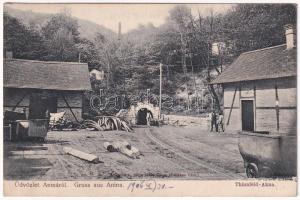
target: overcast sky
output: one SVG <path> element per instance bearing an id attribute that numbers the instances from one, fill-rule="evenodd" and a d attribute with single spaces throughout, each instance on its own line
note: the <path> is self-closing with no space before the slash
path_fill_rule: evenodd
<path id="1" fill-rule="evenodd" d="M 118 22 L 122 22 L 122 33 L 126 32 L 135 28 L 140 24 L 144 24 L 151 23 L 156 26 L 158 26 L 164 23 L 168 15 L 169 10 L 173 8 L 177 4 L 10 4 L 9 7 L 10 7 L 22 10 L 30 10 L 34 12 L 45 13 L 55 13 L 59 12 L 63 9 L 66 8 L 70 10 L 73 16 L 91 21 L 104 26 L 113 30 L 117 32 L 118 26 Z M 198 9 L 202 15 L 208 15 L 212 9 L 215 13 L 223 13 L 229 10 L 233 5 L 231 4 L 185 4 L 191 8 L 193 15 L 198 15 Z"/>

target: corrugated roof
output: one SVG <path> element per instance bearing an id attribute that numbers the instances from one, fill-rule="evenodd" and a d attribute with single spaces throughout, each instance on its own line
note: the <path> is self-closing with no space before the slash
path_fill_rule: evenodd
<path id="1" fill-rule="evenodd" d="M 4 87 L 13 88 L 23 88 L 40 89 L 63 90 L 82 91 L 87 90 L 91 90 L 91 86 L 89 78 L 88 64 L 82 63 L 58 62 L 15 59 L 5 59 L 3 72 L 4 76 Z"/>
<path id="2" fill-rule="evenodd" d="M 211 84 L 225 83 L 245 81 L 276 78 L 292 76 L 297 76 L 296 52 L 296 48 L 286 50 L 286 44 L 282 45 L 261 49 L 253 51 L 246 52 L 242 54 L 221 74 L 212 81 Z"/>

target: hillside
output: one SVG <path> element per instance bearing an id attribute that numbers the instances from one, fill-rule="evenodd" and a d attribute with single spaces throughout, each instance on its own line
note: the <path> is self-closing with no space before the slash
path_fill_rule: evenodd
<path id="1" fill-rule="evenodd" d="M 4 13 L 5 12 L 11 16 L 16 18 L 26 25 L 27 26 L 33 26 L 39 29 L 44 26 L 47 22 L 53 15 L 54 14 L 35 13 L 37 12 L 28 11 L 24 11 L 16 9 L 10 8 L 6 6 L 4 9 Z M 116 33 L 109 29 L 101 25 L 91 22 L 90 21 L 77 18 L 74 18 L 78 20 L 79 30 L 78 28 L 81 37 L 84 38 L 91 40 L 94 39 L 97 33 L 100 33 L 107 37 L 116 37 L 117 35 Z"/>

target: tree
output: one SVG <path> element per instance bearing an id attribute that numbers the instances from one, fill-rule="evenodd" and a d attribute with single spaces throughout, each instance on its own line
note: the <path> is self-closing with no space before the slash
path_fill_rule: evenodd
<path id="1" fill-rule="evenodd" d="M 296 5 L 290 4 L 239 4 L 230 12 L 223 17 L 223 26 L 221 30 L 225 33 L 224 36 L 229 43 L 233 46 L 232 53 L 235 57 L 236 56 L 243 52 L 277 45 L 281 44 L 285 42 L 284 29 L 284 25 L 289 23 L 294 24 L 296 23 L 296 12 L 297 10 Z"/>
<path id="2" fill-rule="evenodd" d="M 4 13 L 4 19 L 3 17 L 4 27 L 4 51 L 12 51 L 15 58 L 28 59 L 33 59 L 42 60 L 43 56 L 47 54 L 46 50 L 45 43 L 40 35 L 37 31 L 28 28 L 20 22 L 15 18 L 8 15 L 8 14 Z"/>
<path id="3" fill-rule="evenodd" d="M 118 58 L 116 53 L 118 48 L 118 45 L 116 41 L 107 39 L 103 34 L 98 33 L 95 39 L 95 49 L 97 53 L 98 62 L 101 64 L 102 69 L 106 71 L 106 74 L 107 88 L 114 88 L 117 83 L 116 81 L 115 83 L 114 75 L 116 71 L 116 67 L 118 66 L 120 62 Z"/>
<path id="4" fill-rule="evenodd" d="M 47 60 L 68 61 L 78 61 L 78 50 L 76 46 L 80 41 L 78 29 L 78 24 L 76 19 L 72 18 L 70 14 L 66 12 L 61 12 L 61 13 L 54 15 L 46 25 L 42 27 L 42 31 L 46 41 L 49 52 L 48 56 L 46 58 Z"/>
<path id="5" fill-rule="evenodd" d="M 87 39 L 81 39 L 80 37 L 80 41 L 75 46 L 79 53 L 79 58 L 80 62 L 87 63 L 90 69 L 99 69 L 99 68 L 101 65 L 98 60 L 97 57 L 97 53 L 95 48 L 95 44 L 91 41 Z"/>
<path id="6" fill-rule="evenodd" d="M 181 44 L 180 48 L 182 56 L 182 65 L 184 74 L 186 75 L 187 71 L 186 63 L 186 59 L 188 44 L 188 39 L 190 31 L 190 21 L 191 11 L 188 7 L 180 5 L 173 8 L 169 13 L 169 20 L 174 23 L 174 27 L 177 31 L 179 35 L 180 39 L 180 44 Z"/>

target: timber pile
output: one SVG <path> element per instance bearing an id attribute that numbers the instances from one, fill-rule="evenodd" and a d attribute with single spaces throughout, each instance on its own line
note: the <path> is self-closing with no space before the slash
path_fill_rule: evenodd
<path id="1" fill-rule="evenodd" d="M 132 128 L 124 121 L 117 117 L 113 116 L 101 116 L 97 121 L 91 120 L 85 120 L 83 123 L 84 126 L 89 130 L 101 131 L 114 130 L 123 130 L 129 132 L 133 131 L 132 130 Z"/>
<path id="2" fill-rule="evenodd" d="M 135 159 L 139 159 L 142 154 L 140 152 L 137 148 L 131 145 L 126 141 L 120 142 L 122 141 L 116 141 L 111 143 L 107 142 L 103 142 L 105 143 L 103 144 L 106 150 L 108 150 L 110 152 L 119 152 L 129 157 L 130 158 Z"/>

